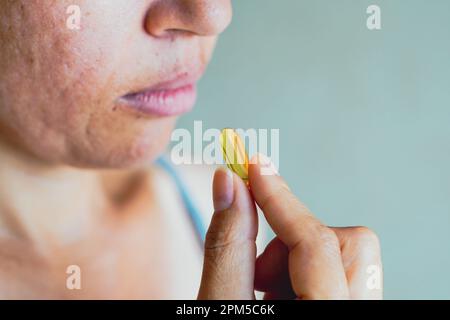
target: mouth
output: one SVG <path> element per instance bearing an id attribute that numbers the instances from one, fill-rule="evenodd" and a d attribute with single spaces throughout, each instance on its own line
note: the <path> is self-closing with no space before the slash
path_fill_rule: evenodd
<path id="1" fill-rule="evenodd" d="M 156 85 L 146 89 L 124 95 L 118 99 L 117 104 L 121 107 L 147 116 L 162 117 L 179 116 L 192 110 L 195 104 L 197 96 L 197 86 L 198 76 L 190 76 L 187 72 L 168 81 L 162 82 Z"/>

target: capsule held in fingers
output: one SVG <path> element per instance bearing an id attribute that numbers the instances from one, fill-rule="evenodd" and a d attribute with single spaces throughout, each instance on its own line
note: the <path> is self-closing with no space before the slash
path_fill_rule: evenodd
<path id="1" fill-rule="evenodd" d="M 244 144 L 242 140 L 235 130 L 230 128 L 227 128 L 222 130 L 220 137 L 220 141 L 224 158 L 225 161 L 229 169 L 236 173 L 244 182 L 248 183 L 248 167 L 249 163 L 248 156 Z"/>

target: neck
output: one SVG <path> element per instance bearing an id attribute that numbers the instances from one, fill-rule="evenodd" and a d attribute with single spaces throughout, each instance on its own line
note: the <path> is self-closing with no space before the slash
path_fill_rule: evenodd
<path id="1" fill-rule="evenodd" d="M 76 169 L 68 167 L 45 164 L 9 146 L 0 143 L 0 237 L 11 237 L 32 242 L 36 247 L 41 249 L 69 245 L 83 238 L 89 233 L 93 233 L 96 224 L 108 210 L 110 203 L 106 194 L 101 176 L 97 171 Z"/>

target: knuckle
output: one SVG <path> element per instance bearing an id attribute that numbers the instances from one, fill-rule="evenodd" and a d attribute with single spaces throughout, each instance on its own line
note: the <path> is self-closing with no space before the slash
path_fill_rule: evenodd
<path id="1" fill-rule="evenodd" d="M 323 225 L 319 224 L 316 231 L 317 233 L 317 237 L 318 243 L 317 248 L 323 255 L 332 259 L 340 259 L 341 253 L 338 238 L 334 231 L 327 227 Z"/>
<path id="2" fill-rule="evenodd" d="M 230 242 L 228 234 L 226 232 L 218 230 L 211 230 L 206 234 L 204 247 L 205 251 L 215 251 L 223 249 L 229 246 L 231 242 Z"/>
<path id="3" fill-rule="evenodd" d="M 229 247 L 234 244 L 237 240 L 238 234 L 237 229 L 237 225 L 232 218 L 232 214 L 227 212 L 218 212 L 213 214 L 213 218 L 210 225 L 205 237 L 205 251 L 218 251 Z"/>
<path id="4" fill-rule="evenodd" d="M 203 254 L 204 258 L 204 262 L 208 269 L 218 276 L 219 276 L 225 272 L 219 270 L 228 269 L 225 273 L 231 270 L 238 268 L 243 264 L 246 257 L 241 254 L 244 249 L 252 246 L 252 245 L 256 247 L 256 244 L 247 239 L 239 238 L 232 233 L 235 232 L 213 228 L 210 228 L 205 238 L 204 250 Z M 216 283 L 226 283 L 221 279 L 216 279 Z"/>
<path id="5" fill-rule="evenodd" d="M 324 246 L 332 248 L 339 248 L 339 241 L 337 236 L 335 232 L 329 228 L 323 225 L 319 225 L 317 228 L 318 237 L 320 241 Z"/>
<path id="6" fill-rule="evenodd" d="M 314 221 L 311 226 L 309 240 L 305 241 L 298 242 L 294 247 L 300 247 L 301 250 L 305 250 L 305 252 L 320 252 L 326 256 L 333 257 L 340 256 L 340 251 L 339 240 L 335 232 L 326 226 Z"/>
<path id="7" fill-rule="evenodd" d="M 224 242 L 220 241 L 215 241 L 218 239 L 212 238 L 205 238 L 204 255 L 205 262 L 209 264 L 209 268 L 213 269 L 217 269 L 221 267 L 224 263 L 235 255 L 234 250 L 231 243 Z"/>
<path id="8" fill-rule="evenodd" d="M 360 250 L 370 250 L 375 252 L 379 252 L 380 250 L 380 242 L 378 237 L 376 233 L 370 229 L 366 227 L 360 226 L 362 227 L 355 227 L 353 231 L 352 237 L 352 241 L 356 243 Z"/>
<path id="9" fill-rule="evenodd" d="M 319 249 L 323 256 L 334 261 L 341 260 L 341 252 L 338 238 L 334 231 L 327 227 L 322 225 L 319 229 L 320 249 Z"/>

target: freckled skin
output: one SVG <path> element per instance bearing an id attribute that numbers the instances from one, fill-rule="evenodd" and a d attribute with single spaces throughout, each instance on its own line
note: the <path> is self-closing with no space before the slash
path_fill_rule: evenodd
<path id="1" fill-rule="evenodd" d="M 199 286 L 201 252 L 172 179 L 156 166 L 147 166 L 165 149 L 177 117 L 154 117 L 131 112 L 118 104 L 117 99 L 127 94 L 145 89 L 182 75 L 198 78 L 209 62 L 217 37 L 231 21 L 231 1 L 225 0 L 0 0 L 0 284 L 0 299 L 91 298 L 192 298 Z M 78 265 L 82 270 L 82 291 L 67 291 L 65 269 L 70 265 Z M 81 30 L 71 30 L 66 27 L 67 7 L 77 4 L 81 10 Z M 196 181 L 210 179 L 210 173 L 195 174 Z M 167 217 L 176 216 L 177 224 Z"/>
<path id="2" fill-rule="evenodd" d="M 128 0 L 111 2 L 103 0 L 53 1 L 1 0 L 0 27 L 1 56 L 0 63 L 0 130 L 3 139 L 46 162 L 96 168 L 136 166 L 150 161 L 163 151 L 168 141 L 176 118 L 140 118 L 117 109 L 115 103 L 117 98 L 127 93 L 149 87 L 166 79 L 168 75 L 205 69 L 216 41 L 214 36 L 197 37 L 193 32 L 180 32 L 171 36 L 155 37 L 148 31 L 164 32 L 164 15 L 160 15 L 157 1 Z M 66 8 L 73 3 L 81 7 L 81 30 L 69 30 L 66 26 Z M 202 17 L 203 12 L 194 6 L 192 10 Z M 163 10 L 170 10 L 170 6 L 164 5 Z M 175 5 L 186 5 L 183 0 Z M 180 16 L 180 20 L 190 18 Z M 156 25 L 152 21 L 163 22 Z M 208 21 L 198 29 L 207 25 Z"/>

